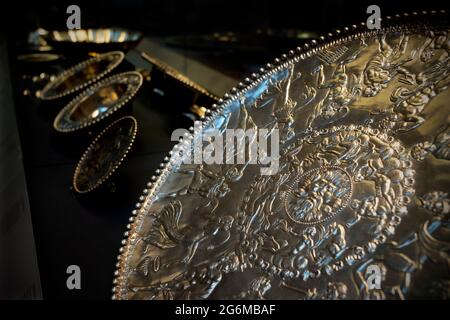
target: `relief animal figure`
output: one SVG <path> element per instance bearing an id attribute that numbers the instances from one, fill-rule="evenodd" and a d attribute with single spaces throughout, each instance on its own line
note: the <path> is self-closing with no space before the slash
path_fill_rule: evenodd
<path id="1" fill-rule="evenodd" d="M 188 300 L 207 299 L 219 284 L 222 280 L 222 273 L 216 270 L 211 270 L 207 268 L 197 270 L 197 272 L 189 274 L 187 273 L 182 273 L 170 282 L 158 283 L 147 286 L 130 286 L 130 289 L 135 293 L 145 292 L 145 296 L 150 300 Z"/>
<path id="2" fill-rule="evenodd" d="M 212 217 L 206 225 L 196 227 L 184 225 L 182 219 L 182 205 L 180 201 L 173 201 L 164 206 L 160 212 L 153 214 L 154 218 L 151 228 L 141 240 L 146 246 L 144 253 L 149 252 L 153 255 L 158 252 L 156 258 L 148 255 L 142 259 L 135 271 L 138 275 L 148 278 L 151 285 L 145 286 L 131 286 L 134 292 L 145 291 L 150 291 L 154 293 L 153 299 L 192 299 L 207 298 L 221 280 L 222 276 L 220 270 L 209 270 L 205 265 L 206 257 L 215 254 L 227 244 L 231 237 L 234 218 L 230 216 Z M 169 283 L 152 283 L 156 274 L 165 275 L 165 279 L 170 279 Z M 197 271 L 192 274 L 187 273 L 186 267 L 190 263 Z M 179 292 L 179 286 L 186 287 L 182 296 L 173 296 L 174 292 Z M 171 256 L 178 256 L 181 252 L 184 256 L 175 260 Z M 202 252 L 202 256 L 195 260 L 195 256 Z M 158 249 L 147 250 L 151 247 Z"/>

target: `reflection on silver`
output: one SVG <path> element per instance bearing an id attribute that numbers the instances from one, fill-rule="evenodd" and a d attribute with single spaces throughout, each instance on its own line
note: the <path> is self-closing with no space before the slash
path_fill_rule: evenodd
<path id="1" fill-rule="evenodd" d="M 432 13 L 428 24 L 416 23 L 388 26 L 380 31 L 347 30 L 345 35 L 316 47 L 300 49 L 282 57 L 227 95 L 205 120 L 204 129 L 258 128 L 279 129 L 281 137 L 280 170 L 272 176 L 260 176 L 259 165 L 244 164 L 210 165 L 188 165 L 182 163 L 184 152 L 192 147 L 194 136 L 188 136 L 176 146 L 148 185 L 134 211 L 119 258 L 113 299 L 377 299 L 448 298 L 450 278 L 450 238 L 449 209 L 450 169 L 448 135 L 450 120 L 450 89 L 450 55 L 448 19 L 445 14 Z M 379 270 L 376 286 L 369 277 L 371 270 Z M 445 27 L 438 25 L 443 19 Z"/>
<path id="2" fill-rule="evenodd" d="M 88 88 L 64 107 L 55 118 L 53 125 L 55 129 L 60 132 L 70 132 L 82 129 L 95 123 L 105 118 L 118 110 L 129 101 L 137 92 L 142 84 L 143 78 L 139 72 L 132 71 L 115 75 L 103 80 Z"/>

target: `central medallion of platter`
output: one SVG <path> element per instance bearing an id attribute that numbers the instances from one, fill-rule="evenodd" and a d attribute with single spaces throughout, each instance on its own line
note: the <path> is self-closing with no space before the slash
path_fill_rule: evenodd
<path id="1" fill-rule="evenodd" d="M 411 159 L 400 142 L 376 129 L 364 126 L 349 125 L 315 130 L 289 145 L 281 156 L 280 170 L 276 175 L 256 178 L 245 194 L 239 218 L 242 246 L 251 263 L 271 275 L 286 279 L 300 278 L 304 280 L 335 272 L 362 259 L 393 234 L 402 217 L 408 212 L 407 207 L 414 192 L 414 172 Z"/>
<path id="2" fill-rule="evenodd" d="M 309 170 L 293 181 L 288 192 L 285 197 L 285 210 L 291 220 L 297 223 L 308 224 L 313 224 L 321 222 L 331 218 L 343 209 L 348 204 L 352 191 L 352 183 L 350 175 L 343 169 L 336 166 L 324 166 L 316 169 Z"/>

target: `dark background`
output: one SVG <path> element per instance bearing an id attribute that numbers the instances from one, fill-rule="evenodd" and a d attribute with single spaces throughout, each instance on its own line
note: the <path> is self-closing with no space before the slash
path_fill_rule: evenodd
<path id="1" fill-rule="evenodd" d="M 151 84 L 145 84 L 128 111 L 138 119 L 140 125 L 138 137 L 133 153 L 127 159 L 119 174 L 104 191 L 85 197 L 76 196 L 71 189 L 71 180 L 74 168 L 81 154 L 96 133 L 94 129 L 86 135 L 65 140 L 54 134 L 51 124 L 54 116 L 65 103 L 59 102 L 49 104 L 21 95 L 26 85 L 22 75 L 40 72 L 32 66 L 18 63 L 15 56 L 23 51 L 27 33 L 39 27 L 61 30 L 66 29 L 66 7 L 71 4 L 80 5 L 82 28 L 116 26 L 140 31 L 147 37 L 157 38 L 164 43 L 173 43 L 174 36 L 183 38 L 182 45 L 168 47 L 170 49 L 188 55 L 238 80 L 290 48 L 302 43 L 302 40 L 279 37 L 266 43 L 267 38 L 252 37 L 259 31 L 303 30 L 318 34 L 367 20 L 366 8 L 373 3 L 380 6 L 382 16 L 405 12 L 446 9 L 444 1 L 271 1 L 267 0 L 249 1 L 172 1 L 164 0 L 152 1 L 134 0 L 118 1 L 25 1 L 2 2 L 1 32 L 8 39 L 9 67 L 1 65 L 0 76 L 12 83 L 16 115 L 20 137 L 43 297 L 49 299 L 110 299 L 113 274 L 122 235 L 133 207 L 146 183 L 171 146 L 170 133 L 173 128 L 186 125 L 185 121 L 180 122 L 179 109 L 173 109 L 174 100 L 158 100 L 152 93 Z M 229 32 L 243 36 L 239 44 L 199 46 L 198 36 Z M 69 291 L 66 287 L 66 267 L 72 264 L 80 265 L 82 272 L 82 289 Z M 61 69 L 79 61 L 80 56 L 71 56 L 71 52 L 64 52 L 66 59 L 55 67 Z M 135 69 L 129 61 L 121 65 L 121 71 Z M 10 250 L 22 250 L 17 243 L 9 243 Z"/>
<path id="2" fill-rule="evenodd" d="M 200 33 L 216 31 L 246 31 L 259 28 L 299 28 L 327 32 L 332 29 L 367 20 L 366 8 L 373 4 L 380 6 L 382 15 L 425 10 L 439 10 L 449 6 L 446 1 L 430 0 L 425 1 L 409 0 L 359 0 L 340 0 L 336 1 L 322 0 L 309 1 L 289 0 L 227 0 L 188 0 L 184 1 L 164 0 L 152 0 L 72 1 L 14 1 L 4 2 L 2 10 L 9 25 L 8 32 L 33 28 L 37 25 L 51 29 L 64 29 L 67 16 L 65 12 L 68 4 L 78 4 L 82 11 L 82 27 L 118 25 L 139 30 L 156 35 L 164 35 Z"/>

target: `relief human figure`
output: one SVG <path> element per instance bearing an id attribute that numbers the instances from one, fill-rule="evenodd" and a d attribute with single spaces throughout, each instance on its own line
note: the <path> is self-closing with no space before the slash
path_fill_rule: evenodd
<path id="1" fill-rule="evenodd" d="M 402 66 L 414 58 L 412 57 L 404 58 L 408 41 L 408 36 L 402 36 L 396 45 L 392 46 L 386 41 L 386 37 L 384 34 L 379 40 L 379 45 L 378 52 L 367 64 L 363 72 L 364 86 L 363 96 L 367 97 L 371 97 L 375 96 L 385 88 L 386 88 L 396 75 L 401 74 L 406 77 L 410 77 L 410 72 Z"/>
<path id="2" fill-rule="evenodd" d="M 429 37 L 425 43 L 422 48 L 420 56 L 421 61 L 426 62 L 430 61 L 435 55 L 437 50 L 445 50 L 447 56 L 449 55 L 450 47 L 450 40 L 448 37 L 448 31 L 444 30 L 440 30 L 436 31 L 430 30 L 428 36 Z"/>
<path id="3" fill-rule="evenodd" d="M 401 86 L 394 90 L 391 96 L 391 100 L 393 104 L 390 109 L 393 114 L 391 118 L 396 124 L 396 129 L 400 132 L 404 132 L 409 131 L 421 125 L 426 120 L 423 116 L 423 112 L 425 108 L 435 96 L 447 89 L 450 82 L 449 72 L 450 64 L 450 58 L 446 57 L 429 68 L 425 71 L 420 73 L 416 76 L 408 83 L 416 86 L 412 90 L 405 86 Z"/>
<path id="4" fill-rule="evenodd" d="M 188 226 L 182 226 L 180 221 L 182 210 L 182 206 L 180 201 L 176 201 L 165 206 L 159 215 L 155 215 L 155 219 L 153 223 L 153 228 L 143 240 L 144 242 L 164 250 L 174 248 L 182 247 L 185 252 L 185 256 L 180 260 L 184 264 L 190 263 L 200 247 L 205 250 L 211 250 L 227 242 L 231 235 L 231 228 L 234 220 L 231 216 L 227 216 L 216 218 L 209 222 L 205 227 L 198 230 Z"/>
<path id="5" fill-rule="evenodd" d="M 205 199 L 196 209 L 196 211 L 202 211 L 209 215 L 215 212 L 219 204 L 219 200 L 229 193 L 231 184 L 241 179 L 250 161 L 250 145 L 255 141 L 247 141 L 244 134 L 245 159 L 245 163 L 241 164 L 229 163 L 228 159 L 225 159 L 225 164 L 220 165 L 214 164 L 211 165 L 203 163 L 202 164 L 186 165 L 182 166 L 179 172 L 188 174 L 192 176 L 190 183 L 182 191 L 192 194 L 197 194 Z M 249 129 L 254 129 L 258 128 L 249 114 L 245 106 L 241 106 L 238 121 L 236 127 L 241 128 L 244 132 Z M 238 151 L 236 147 L 231 155 L 234 159 Z"/>
<path id="6" fill-rule="evenodd" d="M 411 149 L 411 156 L 418 161 L 422 161 L 426 158 L 428 154 L 432 154 L 439 159 L 450 160 L 450 127 L 448 124 L 445 130 L 439 133 L 432 141 L 428 141 L 420 142 L 414 145 Z"/>
<path id="7" fill-rule="evenodd" d="M 333 209 L 338 208 L 342 202 L 341 196 L 346 194 L 349 190 L 347 185 L 341 181 L 342 175 L 343 174 L 332 171 L 322 171 L 324 172 L 319 172 L 303 182 L 299 189 L 291 193 L 294 198 L 291 209 L 294 218 L 298 221 L 307 221 L 305 222 L 317 221 L 327 217 L 328 215 L 332 214 Z"/>
<path id="8" fill-rule="evenodd" d="M 303 109 L 307 105 L 315 99 L 317 93 L 316 89 L 305 81 L 301 90 L 299 90 L 298 96 L 292 93 L 297 91 L 291 87 L 303 76 L 300 72 L 295 72 L 293 65 L 289 70 L 288 76 L 284 79 L 272 85 L 277 94 L 275 100 L 273 111 L 274 122 L 269 123 L 268 127 L 276 124 L 280 133 L 280 137 L 281 143 L 290 140 L 295 135 L 295 131 L 293 127 L 295 113 Z"/>
<path id="9" fill-rule="evenodd" d="M 294 129 L 291 127 L 294 122 L 294 112 L 297 105 L 297 102 L 292 99 L 290 95 L 291 83 L 297 79 L 293 79 L 294 68 L 292 66 L 289 71 L 289 75 L 285 80 L 281 81 L 274 86 L 278 93 L 283 93 L 277 96 L 275 103 L 275 107 L 273 111 L 273 116 L 275 117 L 278 128 L 280 132 L 280 136 L 281 142 L 287 141 L 294 136 Z"/>
<path id="10" fill-rule="evenodd" d="M 318 73 L 317 84 L 318 89 L 326 89 L 327 91 L 325 98 L 318 103 L 315 107 L 312 114 L 308 117 L 307 125 L 311 126 L 315 119 L 320 116 L 326 119 L 330 119 L 336 117 L 337 115 L 344 116 L 349 110 L 348 106 L 360 95 L 361 91 L 360 92 L 361 77 L 359 77 L 354 74 L 348 74 L 346 68 L 347 59 L 337 65 L 330 79 L 326 79 L 324 72 L 323 65 L 321 65 L 314 71 Z"/>
<path id="11" fill-rule="evenodd" d="M 252 280 L 249 286 L 248 290 L 243 291 L 236 295 L 231 298 L 235 299 L 256 300 L 265 300 L 265 295 L 271 288 L 272 287 L 270 279 L 267 278 L 263 276 L 256 278 Z"/>
<path id="12" fill-rule="evenodd" d="M 317 74 L 317 88 L 326 90 L 325 98 L 316 104 L 312 113 L 308 118 L 306 123 L 309 128 L 311 126 L 317 117 L 322 117 L 328 120 L 339 118 L 345 116 L 349 110 L 349 105 L 359 97 L 361 97 L 363 85 L 363 75 L 357 75 L 347 71 L 347 65 L 357 59 L 362 51 L 367 47 L 365 40 L 361 39 L 360 47 L 347 57 L 341 61 L 337 63 L 333 72 L 329 79 L 326 78 L 323 65 L 319 65 L 313 72 L 313 74 Z"/>

